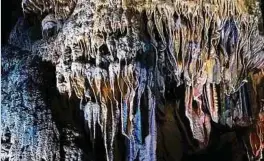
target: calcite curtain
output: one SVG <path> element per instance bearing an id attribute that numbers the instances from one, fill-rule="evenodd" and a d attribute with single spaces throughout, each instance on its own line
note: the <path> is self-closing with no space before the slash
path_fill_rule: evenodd
<path id="1" fill-rule="evenodd" d="M 133 161 L 191 160 L 188 156 L 198 156 L 202 153 L 210 153 L 212 146 L 220 146 L 221 138 L 232 145 L 232 160 L 250 160 L 261 160 L 264 146 L 264 21 L 261 8 L 264 2 L 256 0 L 176 0 L 170 1 L 150 0 L 23 0 L 20 5 L 23 12 L 10 34 L 7 45 L 2 47 L 1 112 L 1 160 L 71 160 L 104 160 L 108 161 L 121 160 Z M 29 20 L 35 22 L 30 25 Z"/>

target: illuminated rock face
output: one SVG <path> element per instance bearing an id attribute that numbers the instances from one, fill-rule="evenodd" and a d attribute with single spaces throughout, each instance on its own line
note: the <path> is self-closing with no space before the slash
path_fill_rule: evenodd
<path id="1" fill-rule="evenodd" d="M 19 160 L 53 160 L 51 159 L 59 160 L 60 157 L 59 152 L 59 141 L 58 143 L 59 133 L 57 127 L 52 119 L 50 107 L 46 101 L 46 95 L 41 89 L 45 83 L 43 76 L 46 76 L 41 70 L 41 66 L 48 66 L 41 62 L 41 58 L 36 56 L 34 57 L 29 57 L 30 55 L 29 51 L 24 51 L 14 46 L 10 45 L 2 48 L 2 76 L 1 83 L 2 87 L 1 94 L 2 92 L 1 105 L 1 129 L 3 130 L 1 133 L 1 160 Z M 37 67 L 40 70 L 36 70 Z"/>
<path id="2" fill-rule="evenodd" d="M 69 107 L 81 110 L 81 116 L 85 131 L 72 131 L 67 128 L 63 128 L 55 135 L 65 135 L 71 145 L 56 144 L 52 137 L 48 137 L 47 145 L 38 145 L 38 147 L 63 147 L 52 150 L 44 159 L 49 160 L 53 157 L 69 160 L 82 160 L 88 159 L 90 154 L 84 159 L 84 152 L 70 138 L 77 138 L 82 135 L 87 137 L 94 150 L 98 144 L 103 144 L 104 150 L 104 160 L 174 160 L 181 159 L 184 147 L 188 153 L 195 153 L 200 150 L 205 150 L 210 144 L 216 124 L 234 132 L 239 128 L 257 127 L 243 133 L 240 137 L 245 143 L 249 158 L 260 158 L 263 147 L 263 123 L 261 102 L 263 89 L 262 83 L 264 63 L 264 38 L 259 34 L 258 25 L 262 23 L 259 5 L 256 1 L 228 0 L 182 1 L 176 0 L 172 2 L 156 1 L 106 1 L 94 0 L 62 1 L 58 0 L 41 2 L 37 0 L 23 0 L 22 6 L 25 13 L 44 14 L 41 22 L 42 38 L 34 42 L 27 36 L 18 37 L 15 29 L 11 34 L 9 44 L 21 44 L 19 47 L 32 53 L 53 64 L 56 69 L 56 87 L 60 94 L 76 100 L 80 104 Z M 23 36 L 27 34 L 27 30 L 21 30 Z M 4 116 L 13 112 L 3 111 Z M 15 79 L 10 75 L 6 74 L 6 78 Z M 186 145 L 180 144 L 181 140 L 186 141 Z M 99 154 L 93 151 L 94 159 Z M 170 139 L 176 146 L 170 146 Z M 178 157 L 173 154 L 164 154 L 176 152 Z M 102 141 L 98 142 L 98 137 L 102 137 Z M 1 84 L 8 86 L 8 81 Z M 6 157 L 14 154 L 6 153 Z M 257 70 L 260 74 L 256 79 Z M 51 129 L 57 126 L 53 123 Z M 1 136 L 7 141 L 7 136 Z M 47 109 L 51 108 L 42 103 Z M 166 134 L 170 132 L 176 136 Z M 24 74 L 18 74 L 20 78 Z"/>

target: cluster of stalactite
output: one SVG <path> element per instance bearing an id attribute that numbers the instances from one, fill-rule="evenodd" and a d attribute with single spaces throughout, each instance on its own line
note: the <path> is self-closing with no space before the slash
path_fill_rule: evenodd
<path id="1" fill-rule="evenodd" d="M 91 135 L 91 139 L 95 139 L 97 125 L 101 128 L 103 135 L 107 160 L 113 160 L 114 143 L 116 134 L 120 131 L 126 138 L 127 160 L 135 160 L 138 156 L 139 160 L 156 160 L 157 129 L 156 124 L 156 112 L 164 101 L 166 91 L 165 84 L 171 81 L 177 81 L 176 86 L 185 85 L 185 114 L 189 121 L 193 137 L 199 142 L 199 148 L 205 148 L 210 140 L 211 121 L 231 127 L 256 125 L 256 130 L 251 132 L 248 138 L 251 146 L 247 148 L 256 158 L 260 157 L 263 146 L 263 115 L 261 111 L 263 105 L 252 106 L 252 102 L 260 102 L 262 97 L 257 99 L 249 92 L 254 89 L 251 80 L 249 74 L 264 68 L 264 39 L 259 33 L 258 29 L 260 12 L 257 2 L 244 0 L 179 0 L 169 1 L 79 0 L 75 2 L 55 0 L 49 4 L 45 5 L 37 1 L 23 1 L 23 8 L 28 12 L 45 12 L 45 6 L 52 11 L 42 21 L 43 39 L 33 45 L 32 50 L 56 65 L 57 87 L 61 93 L 66 93 L 70 96 L 74 93 L 80 100 L 80 107 L 84 112 L 84 116 Z"/>

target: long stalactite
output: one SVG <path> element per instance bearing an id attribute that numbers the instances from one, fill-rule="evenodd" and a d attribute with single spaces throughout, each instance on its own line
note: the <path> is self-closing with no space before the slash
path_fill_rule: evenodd
<path id="1" fill-rule="evenodd" d="M 121 133 L 124 138 L 126 160 L 132 161 L 137 159 L 153 161 L 157 160 L 158 129 L 157 120 L 164 114 L 169 103 L 168 97 L 174 93 L 170 91 L 184 87 L 184 107 L 176 107 L 184 109 L 184 116 L 180 116 L 179 112 L 181 109 L 176 110 L 177 119 L 187 138 L 190 149 L 204 150 L 209 145 L 211 138 L 212 124 L 219 124 L 229 129 L 234 129 L 242 127 L 250 127 L 250 129 L 243 137 L 249 160 L 262 158 L 264 121 L 263 109 L 264 50 L 264 38 L 259 28 L 263 23 L 259 1 L 249 0 L 175 0 L 171 1 L 151 0 L 51 0 L 23 0 L 22 7 L 25 15 L 34 13 L 43 17 L 41 24 L 42 30 L 42 39 L 33 43 L 30 50 L 35 54 L 41 56 L 43 60 L 52 62 L 56 69 L 56 83 L 58 91 L 62 94 L 66 94 L 69 98 L 75 95 L 81 102 L 79 108 L 83 111 L 85 124 L 87 131 L 94 146 L 98 132 L 102 134 L 103 142 L 107 161 L 117 160 L 115 153 L 117 138 Z M 173 99 L 171 106 L 176 106 L 177 99 Z M 186 125 L 181 117 L 185 117 L 189 120 Z M 187 133 L 189 128 L 192 134 Z"/>
<path id="2" fill-rule="evenodd" d="M 224 0 L 192 1 L 84 1 L 79 0 L 70 15 L 64 22 L 57 35 L 47 39 L 49 43 L 42 46 L 48 49 L 40 54 L 47 54 L 51 61 L 56 64 L 57 86 L 61 93 L 67 93 L 71 95 L 73 91 L 82 101 L 83 108 L 90 132 L 94 138 L 96 131 L 95 126 L 99 125 L 103 134 L 107 160 L 114 160 L 113 151 L 114 140 L 118 130 L 120 128 L 127 141 L 127 160 L 135 160 L 139 154 L 140 160 L 156 160 L 156 123 L 155 114 L 156 108 L 161 108 L 155 103 L 164 99 L 165 83 L 171 80 L 175 80 L 178 86 L 182 84 L 186 85 L 185 102 L 185 115 L 189 119 L 192 135 L 199 143 L 199 148 L 205 148 L 210 140 L 211 120 L 231 127 L 236 126 L 245 126 L 251 124 L 255 116 L 251 114 L 248 101 L 245 94 L 247 83 L 248 72 L 257 69 L 263 69 L 264 63 L 264 42 L 257 29 L 257 16 L 249 13 L 247 6 L 243 1 Z M 58 29 L 59 25 L 58 19 L 60 14 L 65 15 L 65 12 L 55 12 L 54 18 L 42 23 L 43 32 Z M 142 117 L 148 117 L 148 131 L 146 136 L 142 137 Z M 148 112 L 147 116 L 142 116 L 142 108 L 146 108 Z M 222 95 L 216 91 L 216 85 L 221 89 Z M 142 106 L 142 95 L 147 101 Z M 58 4 L 54 9 L 65 6 Z M 257 152 L 253 153 L 258 156 Z"/>

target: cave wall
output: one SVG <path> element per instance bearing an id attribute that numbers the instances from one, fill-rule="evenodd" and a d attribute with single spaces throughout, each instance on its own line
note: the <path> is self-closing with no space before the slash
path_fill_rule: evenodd
<path id="1" fill-rule="evenodd" d="M 1 72 L 1 125 L 1 160 L 156 160 L 160 161 L 183 160 L 212 160 L 216 158 L 223 160 L 261 160 L 263 146 L 263 107 L 264 89 L 263 70 L 264 64 L 263 17 L 261 13 L 262 1 L 174 1 L 170 2 L 148 1 L 90 1 L 86 0 L 70 1 L 50 1 L 26 0 L 22 2 L 11 2 L 13 10 L 3 11 L 8 22 L 2 27 Z"/>

